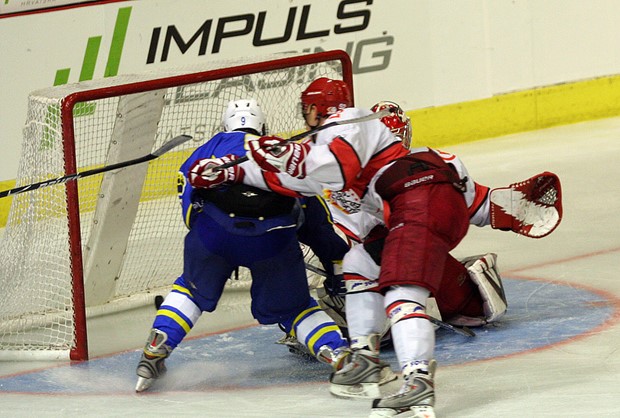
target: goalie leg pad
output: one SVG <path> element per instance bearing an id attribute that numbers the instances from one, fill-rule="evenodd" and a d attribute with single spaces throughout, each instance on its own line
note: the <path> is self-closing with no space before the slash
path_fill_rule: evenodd
<path id="1" fill-rule="evenodd" d="M 556 174 L 548 172 L 543 172 L 524 181 L 512 184 L 508 187 L 493 189 L 490 193 L 490 207 L 491 225 L 493 229 L 511 230 L 519 234 L 533 238 L 541 238 L 551 233 L 559 224 L 562 218 L 562 202 L 560 181 Z"/>
<path id="2" fill-rule="evenodd" d="M 493 322 L 499 320 L 505 313 L 507 309 L 507 300 L 499 271 L 497 267 L 497 255 L 493 253 L 489 253 L 485 255 L 472 257 L 464 261 L 471 279 L 477 286 L 483 301 L 483 308 L 487 323 Z"/>
<path id="3" fill-rule="evenodd" d="M 323 286 L 316 289 L 319 306 L 327 313 L 341 330 L 345 336 L 348 336 L 347 329 L 348 327 L 346 319 L 345 306 L 345 297 L 337 295 L 330 295 Z"/>

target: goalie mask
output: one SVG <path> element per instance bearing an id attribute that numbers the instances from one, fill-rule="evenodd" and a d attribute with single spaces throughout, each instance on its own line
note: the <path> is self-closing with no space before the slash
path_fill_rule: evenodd
<path id="1" fill-rule="evenodd" d="M 381 101 L 374 105 L 371 109 L 375 113 L 385 109 L 391 109 L 392 113 L 389 115 L 382 118 L 381 120 L 395 135 L 401 139 L 403 145 L 406 149 L 410 148 L 412 137 L 412 131 L 410 118 L 405 113 L 399 105 L 393 102 L 387 101 Z"/>
<path id="2" fill-rule="evenodd" d="M 308 114 L 311 105 L 315 105 L 317 109 L 317 117 L 326 117 L 348 107 L 352 107 L 353 103 L 351 91 L 348 85 L 345 81 L 322 77 L 311 82 L 301 95 L 302 116 Z"/>
<path id="3" fill-rule="evenodd" d="M 256 100 L 254 99 L 238 100 L 229 102 L 228 106 L 223 115 L 222 120 L 222 128 L 226 131 L 230 131 L 241 130 L 263 136 L 267 134 L 266 118 Z"/>

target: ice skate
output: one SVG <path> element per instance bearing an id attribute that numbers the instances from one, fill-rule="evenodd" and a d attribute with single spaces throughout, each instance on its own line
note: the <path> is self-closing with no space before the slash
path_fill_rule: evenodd
<path id="1" fill-rule="evenodd" d="M 369 350 L 360 349 L 353 351 L 350 361 L 341 369 L 333 373 L 330 377 L 330 393 L 338 397 L 355 398 L 375 398 L 380 396 L 380 386 L 397 379 L 397 377 L 392 371 L 388 364 L 380 360 L 378 356 Z"/>
<path id="2" fill-rule="evenodd" d="M 344 366 L 350 362 L 351 350 L 347 347 L 342 347 L 334 349 L 326 345 L 320 347 L 319 351 L 316 356 L 317 360 L 323 363 L 330 364 L 334 371 L 341 370 Z"/>
<path id="3" fill-rule="evenodd" d="M 286 334 L 275 343 L 285 345 L 290 353 L 294 354 L 307 359 L 312 360 L 316 360 L 316 358 L 310 351 L 307 347 L 298 341 L 296 337 L 290 334 Z"/>
<path id="4" fill-rule="evenodd" d="M 428 367 L 428 372 L 418 369 L 408 373 L 406 367 L 403 373 L 404 377 L 404 383 L 398 393 L 378 399 L 373 400 L 372 411 L 368 418 L 385 418 L 389 417 L 408 418 L 435 418 L 434 409 L 435 396 L 434 393 L 434 374 L 436 366 L 436 362 L 431 360 Z"/>
<path id="5" fill-rule="evenodd" d="M 286 334 L 275 343 L 287 346 L 290 353 L 297 355 L 310 360 L 318 360 L 319 362 L 331 365 L 335 371 L 340 369 L 347 363 L 351 353 L 348 347 L 344 347 L 333 349 L 327 345 L 321 347 L 316 355 L 312 354 L 309 348 L 298 341 L 296 337 L 290 334 Z"/>
<path id="6" fill-rule="evenodd" d="M 170 354 L 172 350 L 166 343 L 168 337 L 166 333 L 156 329 L 152 329 L 149 338 L 143 351 L 142 356 L 137 368 L 138 381 L 135 388 L 136 392 L 141 392 L 146 390 L 151 387 L 155 380 L 164 375 L 166 371 L 165 360 Z"/>
<path id="7" fill-rule="evenodd" d="M 507 309 L 507 300 L 499 271 L 497 267 L 497 255 L 493 253 L 489 253 L 484 255 L 471 257 L 465 260 L 465 265 L 471 279 L 477 286 L 483 301 L 483 307 L 486 322 L 489 323 L 499 320 L 505 313 Z"/>

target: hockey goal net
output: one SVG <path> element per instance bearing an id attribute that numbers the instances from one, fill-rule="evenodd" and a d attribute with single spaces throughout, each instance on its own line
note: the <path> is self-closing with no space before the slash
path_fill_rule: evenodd
<path id="1" fill-rule="evenodd" d="M 287 137 L 302 131 L 304 127 L 299 108 L 300 93 L 309 82 L 320 76 L 343 79 L 352 85 L 351 64 L 347 55 L 340 50 L 310 54 L 282 55 L 214 63 L 204 67 L 115 77 L 34 91 L 30 96 L 17 182 L 18 187 L 137 158 L 149 154 L 175 136 L 186 134 L 194 138 L 153 161 L 15 195 L 0 248 L 0 359 L 42 358 L 83 360 L 88 358 L 86 322 L 91 316 L 118 311 L 153 302 L 154 295 L 165 294 L 182 270 L 182 252 L 185 230 L 176 192 L 177 169 L 194 149 L 219 131 L 222 113 L 230 100 L 255 97 L 267 115 L 269 132 Z M 248 289 L 249 276 L 244 271 L 230 288 Z"/>

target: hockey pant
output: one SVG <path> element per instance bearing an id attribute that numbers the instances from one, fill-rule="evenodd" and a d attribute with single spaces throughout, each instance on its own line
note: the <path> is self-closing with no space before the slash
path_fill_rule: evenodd
<path id="1" fill-rule="evenodd" d="M 307 342 L 311 351 L 325 343 L 336 348 L 346 344 L 338 328 L 324 311 L 316 308 L 317 304 L 309 294 L 303 257 L 297 239 L 294 228 L 277 229 L 264 235 L 238 237 L 230 234 L 216 222 L 210 222 L 208 218 L 201 224 L 201 215 L 186 236 L 184 254 L 184 273 L 175 283 L 173 289 L 161 305 L 153 326 L 166 332 L 169 337 L 168 344 L 173 348 L 185 337 L 203 311 L 211 312 L 215 310 L 227 280 L 237 266 L 246 266 L 252 274 L 251 298 L 251 312 L 260 324 L 282 323 L 287 332 L 295 332 L 299 341 Z"/>

